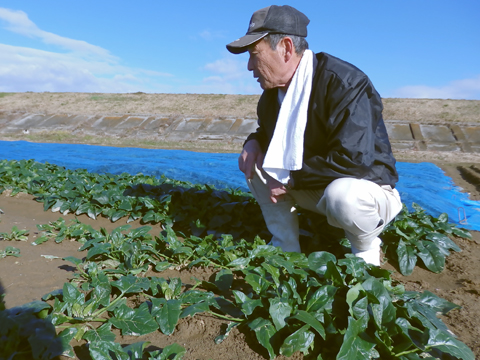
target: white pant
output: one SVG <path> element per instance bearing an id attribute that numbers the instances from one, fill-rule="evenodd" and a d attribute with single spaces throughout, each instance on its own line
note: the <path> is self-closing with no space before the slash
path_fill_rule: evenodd
<path id="1" fill-rule="evenodd" d="M 284 198 L 275 204 L 270 201 L 270 191 L 261 172 L 257 168 L 253 179 L 247 181 L 249 188 L 261 207 L 267 227 L 272 234 L 272 245 L 279 246 L 285 251 L 293 251 L 300 252 L 298 236 L 298 218 L 295 206 L 325 215 L 329 224 L 335 227 L 341 228 L 345 231 L 345 235 L 352 245 L 352 251 L 365 251 L 370 249 L 373 242 L 379 248 L 379 243 L 374 242 L 385 226 L 402 210 L 402 205 L 398 191 L 388 186 L 380 186 L 370 181 L 352 178 L 340 178 L 335 180 L 327 186 L 325 190 L 290 190 Z"/>

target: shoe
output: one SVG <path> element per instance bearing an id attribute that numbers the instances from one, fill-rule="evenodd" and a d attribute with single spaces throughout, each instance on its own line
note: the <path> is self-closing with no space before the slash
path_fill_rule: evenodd
<path id="1" fill-rule="evenodd" d="M 377 266 L 381 266 L 380 257 L 381 251 L 380 253 L 382 243 L 381 239 L 377 237 L 372 242 L 369 249 L 361 251 L 357 249 L 352 245 L 352 252 L 355 256 L 363 259 L 366 263 L 371 264 Z"/>

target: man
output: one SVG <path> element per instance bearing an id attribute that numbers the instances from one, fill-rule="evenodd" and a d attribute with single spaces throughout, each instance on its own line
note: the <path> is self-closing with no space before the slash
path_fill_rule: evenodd
<path id="1" fill-rule="evenodd" d="M 395 217 L 402 207 L 399 195 L 394 188 L 398 178 L 394 159 L 383 120 L 381 99 L 366 75 L 351 64 L 325 53 L 313 54 L 306 42 L 308 19 L 303 13 L 289 6 L 271 6 L 256 11 L 252 16 L 246 35 L 227 45 L 227 49 L 234 54 L 249 52 L 248 68 L 264 90 L 257 107 L 259 129 L 247 138 L 239 160 L 239 168 L 245 175 L 250 189 L 260 206 L 268 228 L 273 235 L 271 244 L 287 251 L 300 252 L 297 206 L 325 215 L 330 225 L 343 229 L 352 246 L 352 253 L 375 265 L 380 265 L 380 249 L 381 241 L 378 237 L 385 225 Z"/>

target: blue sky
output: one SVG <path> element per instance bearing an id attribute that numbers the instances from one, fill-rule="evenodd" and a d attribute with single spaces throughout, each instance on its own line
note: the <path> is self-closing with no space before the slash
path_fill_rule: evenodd
<path id="1" fill-rule="evenodd" d="M 244 34 L 253 11 L 273 4 L 262 0 L 231 2 L 223 0 L 185 1 L 141 0 L 133 1 L 115 0 L 80 1 L 36 0 L 1 0 L 0 5 L 0 92 L 44 91 L 61 92 L 113 92 L 259 94 L 261 89 L 246 68 L 247 54 L 231 55 L 224 46 Z M 359 0 L 313 1 L 292 0 L 288 3 L 306 14 L 310 19 L 308 42 L 315 52 L 325 51 L 352 63 L 368 74 L 382 97 L 475 99 L 480 101 L 480 0 Z"/>

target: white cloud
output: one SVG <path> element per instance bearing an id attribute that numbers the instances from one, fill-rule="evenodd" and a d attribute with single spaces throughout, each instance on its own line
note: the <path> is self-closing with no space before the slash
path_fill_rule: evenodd
<path id="1" fill-rule="evenodd" d="M 204 66 L 203 68 L 214 75 L 206 77 L 202 80 L 206 86 L 218 88 L 221 93 L 232 94 L 258 94 L 262 91 L 258 84 L 253 77 L 252 73 L 247 70 L 247 64 L 248 58 L 242 55 L 238 56 L 227 54 L 222 58 L 215 61 Z"/>
<path id="2" fill-rule="evenodd" d="M 0 8 L 0 19 L 4 20 L 7 24 L 5 28 L 10 31 L 33 38 L 37 38 L 41 40 L 46 44 L 59 46 L 70 51 L 83 53 L 85 55 L 99 56 L 108 61 L 114 61 L 117 59 L 109 53 L 109 51 L 98 46 L 90 44 L 84 41 L 66 38 L 40 29 L 30 20 L 25 12 L 19 10 L 17 11 L 4 8 Z"/>
<path id="3" fill-rule="evenodd" d="M 46 51 L 0 44 L 0 91 L 11 91 L 15 92 L 32 91 L 40 92 L 44 91 L 61 92 L 124 92 L 147 91 L 158 91 L 159 84 L 155 84 L 155 77 L 172 75 L 126 67 L 100 59 L 86 59 L 76 53 L 62 54 Z"/>
<path id="4" fill-rule="evenodd" d="M 422 85 L 407 86 L 397 89 L 393 94 L 394 97 L 421 98 L 457 99 L 480 100 L 480 75 L 473 78 L 453 81 L 444 86 L 437 87 L 433 87 Z"/>
<path id="5" fill-rule="evenodd" d="M 209 74 L 196 83 L 194 79 L 184 79 L 175 77 L 171 74 L 123 66 L 120 59 L 105 49 L 80 40 L 71 39 L 42 30 L 30 20 L 25 12 L 0 7 L 0 24 L 4 24 L 5 29 L 60 48 L 58 52 L 54 50 L 48 51 L 0 43 L 0 92 L 44 91 L 59 92 L 134 92 L 138 91 L 151 92 L 251 94 L 257 94 L 262 91 L 246 68 L 248 59 L 245 55 L 234 56 L 226 52 L 222 58 L 206 65 L 198 70 Z M 201 35 L 205 40 L 223 36 L 222 32 L 211 32 L 206 30 Z"/>
<path id="6" fill-rule="evenodd" d="M 201 38 L 207 41 L 210 41 L 216 39 L 221 39 L 225 38 L 225 32 L 223 31 L 217 31 L 203 30 L 199 35 Z"/>
<path id="7" fill-rule="evenodd" d="M 137 91 L 154 92 L 165 91 L 169 87 L 158 82 L 159 77 L 172 77 L 171 74 L 123 66 L 119 64 L 120 60 L 107 50 L 80 40 L 71 39 L 41 30 L 32 22 L 24 12 L 0 8 L 0 19 L 7 23 L 6 29 L 13 32 L 36 39 L 46 43 L 66 49 L 67 53 L 41 50 L 4 44 L 0 44 L 0 91 L 7 91 L 20 92 L 24 91 L 81 92 L 133 92 Z"/>

